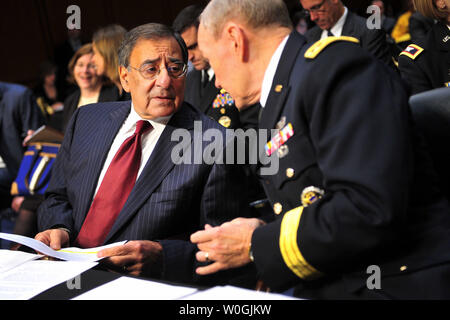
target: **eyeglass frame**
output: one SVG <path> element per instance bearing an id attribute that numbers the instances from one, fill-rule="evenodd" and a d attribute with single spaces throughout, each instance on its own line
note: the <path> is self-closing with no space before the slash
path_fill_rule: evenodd
<path id="1" fill-rule="evenodd" d="M 328 0 L 323 0 L 321 3 L 314 6 L 308 10 L 305 9 L 303 10 L 306 15 L 307 16 L 311 16 L 311 13 L 321 13 L 326 11 L 326 9 L 321 9 L 323 6 L 327 1 Z"/>
<path id="2" fill-rule="evenodd" d="M 142 74 L 145 71 L 141 70 L 146 66 L 150 65 L 150 63 L 144 63 L 140 68 L 136 68 L 130 65 L 129 65 L 125 68 L 129 69 L 130 68 L 139 72 L 142 77 L 147 80 L 152 80 L 157 78 L 160 74 L 161 70 L 165 69 L 163 68 L 159 68 L 158 71 L 153 77 L 149 78 L 148 78 Z M 169 76 L 173 79 L 177 79 L 181 78 L 187 74 L 188 68 L 187 64 L 181 61 L 177 62 L 173 62 L 175 63 L 183 66 L 183 72 L 178 76 L 173 76 L 167 69 L 167 67 L 165 68 L 168 72 Z"/>

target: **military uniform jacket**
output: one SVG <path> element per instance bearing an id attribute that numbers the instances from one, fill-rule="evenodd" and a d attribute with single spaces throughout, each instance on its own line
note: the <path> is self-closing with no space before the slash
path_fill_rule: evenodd
<path id="1" fill-rule="evenodd" d="M 424 39 L 414 44 L 409 45 L 400 55 L 399 60 L 399 68 L 402 76 L 411 87 L 412 94 L 416 94 L 425 91 L 446 86 L 449 86 L 450 78 L 450 30 L 444 23 L 436 23 Z"/>
<path id="2" fill-rule="evenodd" d="M 239 112 L 234 103 L 234 101 L 230 95 L 222 90 L 215 87 L 215 76 L 211 79 L 202 91 L 202 71 L 194 70 L 188 73 L 186 81 L 185 101 L 191 104 L 211 118 L 219 122 L 223 126 L 227 128 L 240 128 L 240 123 Z"/>
<path id="3" fill-rule="evenodd" d="M 355 43 L 340 41 L 332 42 L 314 58 L 305 58 L 306 45 L 303 37 L 294 32 L 290 35 L 281 57 L 268 99 L 260 120 L 260 128 L 280 130 L 282 136 L 273 138 L 263 151 L 279 158 L 279 172 L 271 176 L 261 176 L 266 193 L 277 217 L 275 221 L 255 230 L 252 237 L 252 251 L 260 277 L 271 289 L 280 290 L 296 285 L 303 286 L 319 282 L 326 286 L 329 278 L 338 278 L 345 290 L 355 291 L 366 286 L 368 265 L 380 265 L 384 276 L 400 274 L 406 270 L 411 271 L 450 260 L 448 206 L 421 168 L 415 168 L 415 164 L 426 165 L 427 161 L 413 144 L 413 131 L 410 125 L 407 92 L 395 71 L 371 57 Z"/>

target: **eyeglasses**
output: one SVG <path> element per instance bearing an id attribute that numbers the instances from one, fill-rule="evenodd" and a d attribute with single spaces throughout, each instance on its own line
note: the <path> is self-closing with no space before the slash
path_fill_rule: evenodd
<path id="1" fill-rule="evenodd" d="M 162 70 L 158 64 L 145 64 L 140 67 L 141 68 L 137 68 L 130 66 L 127 67 L 139 71 L 143 78 L 150 80 L 154 79 L 159 76 L 160 72 Z M 176 79 L 183 77 L 186 73 L 188 68 L 186 64 L 181 62 L 171 62 L 165 68 L 168 72 L 168 73 L 171 78 Z"/>
<path id="2" fill-rule="evenodd" d="M 321 3 L 314 6 L 307 10 L 305 9 L 304 11 L 307 16 L 310 16 L 312 12 L 313 13 L 322 13 L 326 11 L 325 9 L 321 9 L 323 5 L 324 5 L 327 0 L 323 0 Z"/>

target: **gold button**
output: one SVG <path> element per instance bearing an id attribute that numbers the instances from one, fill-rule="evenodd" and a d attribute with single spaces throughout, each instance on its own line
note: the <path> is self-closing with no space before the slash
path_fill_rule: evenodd
<path id="1" fill-rule="evenodd" d="M 283 87 L 283 85 L 277 85 L 275 88 L 275 92 L 280 93 L 282 91 Z"/>
<path id="2" fill-rule="evenodd" d="M 288 168 L 286 171 L 286 175 L 288 178 L 292 178 L 295 174 L 295 170 L 291 168 Z"/>
<path id="3" fill-rule="evenodd" d="M 401 266 L 400 269 L 401 272 L 405 271 L 406 269 L 407 271 L 407 266 Z"/>
<path id="4" fill-rule="evenodd" d="M 282 205 L 279 203 L 275 203 L 273 209 L 274 209 L 274 213 L 277 215 L 281 214 L 282 210 Z"/>

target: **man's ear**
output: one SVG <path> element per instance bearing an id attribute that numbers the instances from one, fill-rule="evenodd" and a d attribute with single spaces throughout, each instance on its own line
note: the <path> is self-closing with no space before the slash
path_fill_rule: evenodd
<path id="1" fill-rule="evenodd" d="M 248 40 L 244 30 L 237 24 L 233 22 L 230 22 L 224 27 L 225 37 L 229 42 L 230 40 L 230 45 L 232 50 L 238 57 L 242 61 L 246 61 L 248 58 Z"/>
<path id="2" fill-rule="evenodd" d="M 119 71 L 120 81 L 122 86 L 124 90 L 128 93 L 130 92 L 129 83 L 128 85 L 129 72 L 127 68 L 123 66 L 119 66 Z"/>

